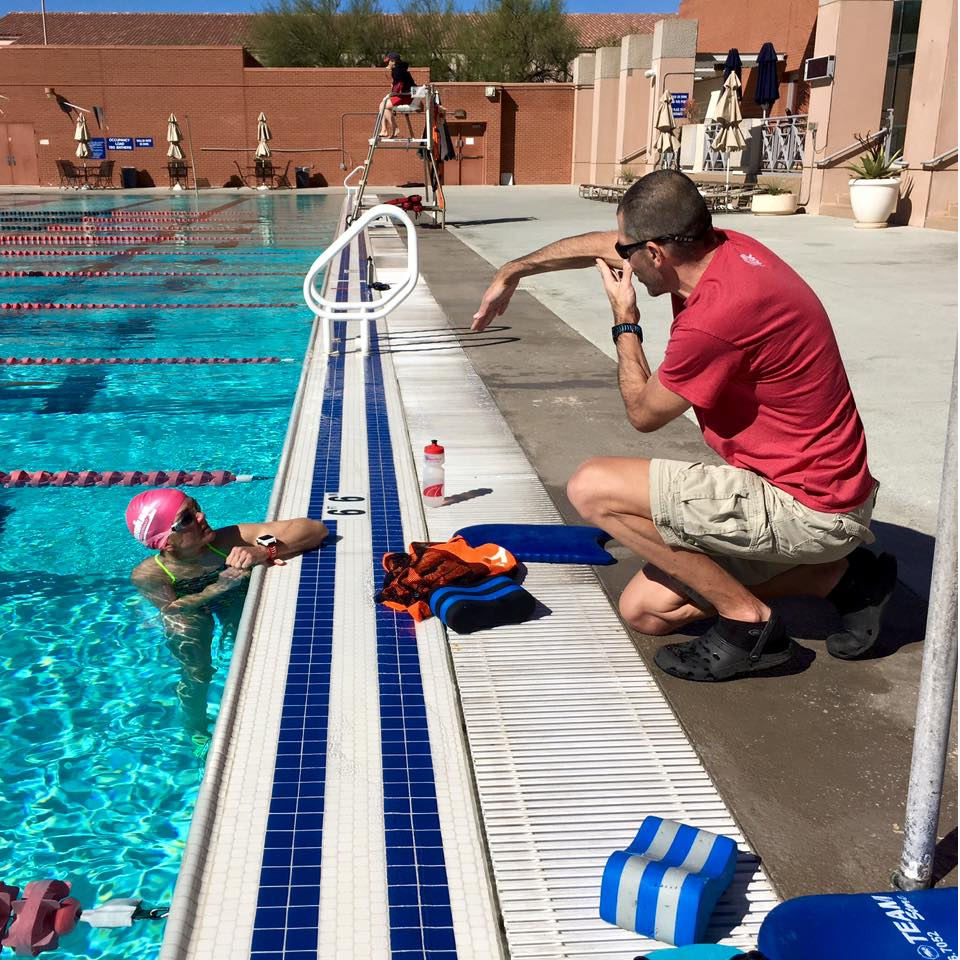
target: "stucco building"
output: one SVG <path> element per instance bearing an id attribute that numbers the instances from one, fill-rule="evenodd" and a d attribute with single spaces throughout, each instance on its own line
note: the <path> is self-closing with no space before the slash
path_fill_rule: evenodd
<path id="1" fill-rule="evenodd" d="M 858 154 L 857 136 L 889 126 L 892 147 L 903 151 L 901 200 L 894 218 L 899 223 L 957 229 L 957 0 L 724 0 L 681 0 L 679 15 L 572 15 L 584 51 L 574 63 L 572 84 L 440 84 L 445 107 L 467 114 L 451 126 L 459 157 L 443 166 L 446 183 L 611 183 L 625 171 L 651 170 L 659 158 L 652 149 L 655 107 L 666 90 L 675 96 L 682 130 L 681 166 L 695 174 L 721 170 L 724 159 L 711 150 L 706 111 L 721 86 L 728 49 L 737 47 L 743 64 L 743 110 L 748 149 L 732 158 L 737 175 L 773 172 L 793 184 L 807 212 L 850 217 L 846 164 Z M 57 183 L 56 159 L 74 156 L 73 122 L 44 91 L 51 86 L 70 103 L 103 108 L 106 129 L 92 130 L 119 165 L 136 167 L 141 183 L 166 184 L 165 145 L 166 116 L 173 111 L 189 128 L 198 179 L 221 187 L 252 157 L 257 114 L 267 112 L 274 135 L 275 161 L 310 168 L 311 183 L 336 185 L 353 165 L 364 159 L 373 113 L 383 91 L 383 72 L 376 68 L 264 68 L 243 45 L 250 21 L 242 15 L 118 14 L 49 14 L 45 45 L 38 13 L 0 17 L 1 141 L 7 146 L 7 162 L 0 165 L 0 183 L 28 184 Z M 765 121 L 753 97 L 756 58 L 763 43 L 772 42 L 778 57 L 781 96 Z M 420 167 L 414 158 L 391 150 L 377 160 L 373 183 L 414 183 Z M 805 65 L 813 57 L 824 76 L 807 82 Z M 429 81 L 429 71 L 413 68 L 418 82 Z"/>

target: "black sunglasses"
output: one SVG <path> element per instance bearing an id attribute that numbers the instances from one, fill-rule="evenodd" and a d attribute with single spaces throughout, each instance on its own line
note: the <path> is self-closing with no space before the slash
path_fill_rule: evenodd
<path id="1" fill-rule="evenodd" d="M 188 528 L 196 522 L 199 509 L 198 503 L 193 510 L 189 510 L 171 525 L 171 532 L 176 533 Z"/>
<path id="2" fill-rule="evenodd" d="M 684 243 L 691 243 L 699 239 L 699 235 L 666 235 L 623 244 L 618 241 L 614 245 L 618 256 L 623 260 L 629 260 L 633 254 L 643 248 L 649 243 L 657 243 L 662 244 L 667 242 Z"/>

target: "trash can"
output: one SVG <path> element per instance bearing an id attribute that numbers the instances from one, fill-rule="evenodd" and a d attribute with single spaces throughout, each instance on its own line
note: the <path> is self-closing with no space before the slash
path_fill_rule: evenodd
<path id="1" fill-rule="evenodd" d="M 138 172 L 137 168 L 127 167 L 121 167 L 121 187 L 125 189 L 136 188 L 138 184 Z"/>
<path id="2" fill-rule="evenodd" d="M 310 175 L 310 166 L 297 166 L 295 169 L 295 180 L 296 188 L 300 189 L 309 187 Z"/>

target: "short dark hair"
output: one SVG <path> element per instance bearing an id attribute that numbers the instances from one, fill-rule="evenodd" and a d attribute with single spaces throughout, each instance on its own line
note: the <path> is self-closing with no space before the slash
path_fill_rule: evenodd
<path id="1" fill-rule="evenodd" d="M 685 238 L 671 246 L 681 254 L 692 245 L 697 246 L 710 239 L 712 232 L 712 218 L 704 200 L 693 181 L 679 171 L 666 169 L 652 172 L 633 183 L 619 202 L 617 212 L 621 216 L 626 233 L 634 240 L 661 238 Z"/>

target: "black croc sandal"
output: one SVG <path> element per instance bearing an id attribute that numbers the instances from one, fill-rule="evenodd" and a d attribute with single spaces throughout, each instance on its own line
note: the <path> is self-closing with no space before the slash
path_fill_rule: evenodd
<path id="1" fill-rule="evenodd" d="M 864 655 L 872 649 L 879 636 L 883 613 L 895 589 L 897 581 L 897 561 L 893 555 L 884 552 L 877 558 L 865 549 L 859 549 L 848 557 L 850 564 L 849 585 L 837 608 L 844 628 L 826 637 L 826 645 L 829 653 L 838 659 L 851 660 Z"/>
<path id="2" fill-rule="evenodd" d="M 763 652 L 772 641 L 782 642 L 784 627 L 778 615 L 772 612 L 770 620 L 749 634 L 757 636 L 756 644 L 749 650 L 737 646 L 726 640 L 714 626 L 703 635 L 685 643 L 664 645 L 655 654 L 656 665 L 665 672 L 678 678 L 700 682 L 718 682 L 785 664 L 795 655 L 795 645 L 788 639 L 785 648 L 769 652 Z"/>

